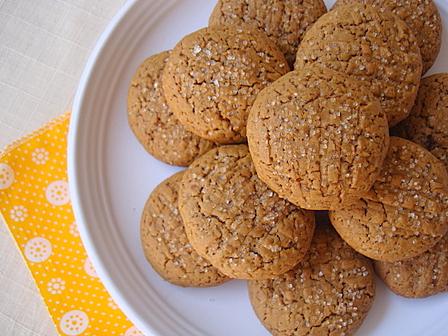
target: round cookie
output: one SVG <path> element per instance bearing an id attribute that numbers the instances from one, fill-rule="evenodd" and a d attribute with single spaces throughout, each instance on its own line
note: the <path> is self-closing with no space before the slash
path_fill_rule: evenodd
<path id="1" fill-rule="evenodd" d="M 244 142 L 246 138 L 246 126 L 248 113 L 258 93 L 265 87 L 290 70 L 282 53 L 266 35 L 253 28 L 235 28 L 227 26 L 221 27 L 204 28 L 185 37 L 176 45 L 168 61 L 163 73 L 163 86 L 168 104 L 183 125 L 192 132 L 204 138 L 223 144 Z"/>
<path id="2" fill-rule="evenodd" d="M 351 335 L 359 328 L 367 314 L 374 300 L 375 286 L 371 262 L 351 249 L 330 227 L 318 223 L 314 237 L 309 252 L 304 260 L 294 269 L 274 279 L 266 280 L 248 281 L 249 294 L 252 305 L 258 317 L 265 327 L 275 336 L 286 335 Z"/>
<path id="3" fill-rule="evenodd" d="M 214 147 L 213 143 L 198 136 L 186 130 L 179 122 L 167 105 L 161 83 L 162 72 L 165 66 L 165 63 L 169 55 L 169 51 L 165 51 L 148 58 L 140 65 L 131 82 L 128 94 L 128 121 L 133 132 L 139 141 L 149 153 L 158 159 L 169 164 L 184 166 L 188 166 L 196 157 L 201 155 Z"/>
<path id="4" fill-rule="evenodd" d="M 336 209 L 350 199 L 369 190 L 379 175 L 387 150 L 389 141 L 387 120 L 378 101 L 362 82 L 353 80 L 350 76 L 312 65 L 301 72 L 290 72 L 260 93 L 251 111 L 248 121 L 248 142 L 258 176 L 282 197 L 303 208 L 315 210 Z"/>
<path id="5" fill-rule="evenodd" d="M 247 1 L 233 0 L 219 0 L 214 9 L 210 17 L 209 22 L 209 26 L 218 26 L 225 25 L 240 26 L 246 24 L 265 32 L 284 54 L 289 64 L 293 66 L 298 46 L 305 31 L 321 16 L 327 12 L 325 4 L 322 0 L 251 0 Z"/>
<path id="6" fill-rule="evenodd" d="M 306 33 L 298 49 L 295 66 L 295 70 L 300 70 L 309 65 L 320 65 L 346 74 L 366 82 L 375 96 L 379 98 L 384 111 L 391 127 L 407 117 L 413 105 L 418 90 L 422 69 L 422 62 L 419 48 L 415 37 L 407 25 L 393 13 L 385 11 L 381 12 L 368 5 L 354 4 L 346 6 L 340 6 L 321 17 Z"/>
<path id="7" fill-rule="evenodd" d="M 302 260 L 310 245 L 314 229 L 314 213 L 300 209 L 282 198 L 270 190 L 257 176 L 246 144 L 215 148 L 195 161 L 185 173 L 179 192 L 179 209 L 184 221 L 187 235 L 191 243 L 198 253 L 208 260 L 223 273 L 232 278 L 247 279 L 262 279 L 271 278 L 290 270 Z"/>
<path id="8" fill-rule="evenodd" d="M 147 259 L 157 273 L 164 279 L 173 284 L 186 287 L 206 287 L 219 285 L 229 279 L 222 274 L 208 262 L 196 253 L 187 239 L 184 226 L 177 206 L 178 196 L 178 189 L 184 172 L 180 172 L 162 182 L 151 194 L 145 206 L 142 214 L 140 230 L 142 246 Z"/>
<path id="9" fill-rule="evenodd" d="M 414 298 L 421 298 L 437 294 L 448 290 L 448 235 L 446 235 L 438 244 L 426 252 L 416 257 L 402 261 L 391 263 L 376 261 L 375 266 L 376 272 L 390 289 L 397 294 L 405 297 Z"/>
<path id="10" fill-rule="evenodd" d="M 416 37 L 421 53 L 423 65 L 423 73 L 430 69 L 434 63 L 439 53 L 442 39 L 442 21 L 438 10 L 433 0 L 337 0 L 335 6 L 357 3 L 362 3 L 370 5 L 380 10 L 387 10 L 391 11 L 403 20 L 409 27 Z"/>
<path id="11" fill-rule="evenodd" d="M 422 79 L 421 84 L 414 108 L 411 112 L 410 116 L 397 126 L 402 136 L 423 146 L 439 159 L 443 161 L 448 168 L 448 74 L 444 73 L 442 74 L 436 74 Z"/>
<path id="12" fill-rule="evenodd" d="M 390 147 L 380 176 L 370 191 L 360 199 L 341 209 L 330 212 L 331 222 L 343 239 L 357 251 L 373 259 L 382 261 L 393 262 L 410 258 L 417 256 L 432 248 L 448 232 L 448 175 L 443 163 L 422 147 L 407 140 L 396 137 L 391 137 Z"/>

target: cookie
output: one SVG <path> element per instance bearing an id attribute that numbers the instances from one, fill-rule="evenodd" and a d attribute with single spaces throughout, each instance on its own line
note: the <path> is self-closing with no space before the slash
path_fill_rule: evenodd
<path id="1" fill-rule="evenodd" d="M 439 159 L 443 161 L 448 168 L 448 74 L 436 74 L 423 79 L 418 94 L 415 105 L 409 117 L 401 123 L 397 127 L 402 136 L 423 146 Z"/>
<path id="2" fill-rule="evenodd" d="M 265 327 L 275 336 L 286 335 L 351 335 L 359 328 L 367 314 L 373 302 L 375 294 L 375 285 L 372 266 L 370 261 L 353 250 L 329 227 L 318 223 L 310 250 L 305 259 L 294 269 L 274 279 L 266 280 L 249 281 L 248 288 L 251 303 L 258 317 Z"/>
<path id="3" fill-rule="evenodd" d="M 193 247 L 214 266 L 229 277 L 243 279 L 261 279 L 270 278 L 288 271 L 300 262 L 309 248 L 314 230 L 314 213 L 300 209 L 282 198 L 270 190 L 257 176 L 246 144 L 220 147 L 214 149 L 195 161 L 185 173 L 179 192 L 179 209 L 185 225 L 187 235 Z"/>
<path id="4" fill-rule="evenodd" d="M 389 143 L 387 119 L 382 110 L 379 102 L 363 84 L 347 75 L 317 66 L 309 66 L 301 72 L 290 72 L 260 93 L 251 111 L 248 121 L 248 139 L 250 151 L 259 177 L 282 197 L 303 208 L 314 210 L 336 209 L 353 197 L 368 191 L 378 177 Z"/>
<path id="5" fill-rule="evenodd" d="M 167 281 L 173 284 L 186 287 L 206 287 L 219 285 L 229 279 L 222 274 L 208 262 L 196 253 L 187 239 L 184 226 L 177 206 L 179 186 L 184 172 L 180 172 L 162 182 L 151 194 L 143 210 L 140 229 L 142 245 L 146 258 L 158 274 Z"/>
<path id="6" fill-rule="evenodd" d="M 196 135 L 186 130 L 179 122 L 167 105 L 161 83 L 162 72 L 170 52 L 166 51 L 148 58 L 140 65 L 131 82 L 128 94 L 128 122 L 133 132 L 146 151 L 158 159 L 169 164 L 183 166 L 188 166 L 196 157 L 201 155 L 214 147 L 214 143 L 203 139 Z"/>
<path id="7" fill-rule="evenodd" d="M 402 261 L 391 263 L 376 261 L 375 266 L 376 272 L 379 276 L 392 291 L 401 296 L 412 298 L 421 298 L 437 294 L 441 292 L 448 291 L 448 234 L 441 241 L 428 251 L 416 257 Z"/>
<path id="8" fill-rule="evenodd" d="M 282 53 L 266 35 L 252 28 L 235 28 L 227 26 L 223 27 L 204 28 L 185 37 L 177 44 L 169 58 L 163 73 L 163 86 L 168 105 L 183 125 L 192 132 L 204 138 L 223 144 L 244 142 L 246 138 L 246 126 L 249 110 L 258 93 L 269 84 L 288 72 L 289 68 Z"/>
<path id="9" fill-rule="evenodd" d="M 417 256 L 432 248 L 448 232 L 448 175 L 443 163 L 422 147 L 407 140 L 396 137 L 391 137 L 390 147 L 380 176 L 370 191 L 362 198 L 341 209 L 330 212 L 331 222 L 343 239 L 357 251 L 373 259 L 390 262 L 402 260 Z"/>
<path id="10" fill-rule="evenodd" d="M 325 4 L 322 0 L 255 0 L 244 1 L 236 0 L 219 0 L 214 9 L 210 17 L 209 22 L 209 26 L 220 26 L 224 25 L 239 26 L 246 24 L 265 32 L 284 54 L 289 64 L 293 66 L 298 46 L 305 31 L 321 16 L 327 12 Z"/>
<path id="11" fill-rule="evenodd" d="M 422 62 L 418 45 L 413 33 L 406 23 L 392 13 L 387 11 L 381 12 L 368 5 L 355 4 L 346 6 L 340 6 L 321 17 L 306 33 L 298 49 L 295 66 L 295 70 L 300 70 L 307 66 L 317 64 L 346 74 L 366 82 L 375 96 L 380 99 L 381 104 L 391 127 L 407 117 L 413 105 L 418 90 L 422 69 Z"/>
<path id="12" fill-rule="evenodd" d="M 386 10 L 391 11 L 403 20 L 409 27 L 416 37 L 421 53 L 423 65 L 423 73 L 426 73 L 434 63 L 440 51 L 442 36 L 442 23 L 440 15 L 436 5 L 432 0 L 337 0 L 335 6 L 357 3 L 362 3 L 370 5 L 382 11 Z"/>

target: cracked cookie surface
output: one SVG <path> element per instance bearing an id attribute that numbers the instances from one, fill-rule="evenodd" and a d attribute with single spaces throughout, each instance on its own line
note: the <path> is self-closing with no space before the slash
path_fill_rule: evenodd
<path id="1" fill-rule="evenodd" d="M 401 296 L 412 298 L 421 298 L 437 294 L 441 292 L 448 291 L 448 235 L 444 235 L 446 236 L 432 248 L 426 252 L 416 257 L 405 260 L 391 263 L 375 261 L 375 270 L 378 275 L 392 291 Z"/>
<path id="2" fill-rule="evenodd" d="M 185 37 L 177 44 L 169 58 L 163 74 L 163 86 L 168 104 L 183 125 L 189 130 L 206 139 L 224 144 L 245 142 L 246 138 L 246 126 L 248 113 L 258 93 L 265 87 L 289 71 L 288 65 L 282 53 L 265 34 L 247 26 L 243 28 L 235 28 L 227 26 L 204 28 Z"/>
<path id="3" fill-rule="evenodd" d="M 246 145 L 221 146 L 214 149 L 195 161 L 185 173 L 179 192 L 179 206 L 189 240 L 198 253 L 208 260 L 223 273 L 232 278 L 249 279 L 259 279 L 270 278 L 288 271 L 300 262 L 309 248 L 314 229 L 314 213 L 299 208 L 287 201 L 282 199 L 258 178 Z"/>
<path id="4" fill-rule="evenodd" d="M 381 12 L 368 5 L 353 4 L 345 6 L 339 6 L 321 17 L 306 33 L 298 49 L 295 65 L 295 70 L 301 70 L 307 66 L 317 64 L 349 75 L 359 80 L 365 81 L 374 95 L 379 99 L 391 127 L 408 116 L 416 97 L 422 71 L 422 62 L 419 48 L 416 39 L 408 26 L 394 14 L 386 11 Z"/>
<path id="5" fill-rule="evenodd" d="M 433 0 L 337 0 L 335 6 L 357 3 L 362 3 L 370 5 L 380 10 L 387 10 L 391 11 L 403 20 L 409 27 L 416 37 L 421 53 L 423 65 L 423 73 L 430 69 L 434 63 L 440 51 L 442 36 L 442 24 L 440 14 Z"/>
<path id="6" fill-rule="evenodd" d="M 265 327 L 275 336 L 338 335 L 350 335 L 358 329 L 368 312 L 373 302 L 375 293 L 375 285 L 372 266 L 370 261 L 356 252 L 350 247 L 328 226 L 321 223 L 317 223 L 316 231 L 309 252 L 303 261 L 294 269 L 274 279 L 266 280 L 248 281 L 249 294 L 252 305 L 258 317 Z"/>
<path id="7" fill-rule="evenodd" d="M 303 208 L 315 210 L 325 210 L 337 208 L 356 195 L 365 193 L 370 189 L 378 176 L 387 151 L 389 140 L 387 120 L 378 101 L 362 83 L 347 76 L 322 67 L 312 66 L 301 72 L 290 72 L 260 93 L 251 111 L 248 121 L 248 142 L 257 172 L 260 178 L 282 197 Z"/>
<path id="8" fill-rule="evenodd" d="M 321 16 L 327 12 L 325 4 L 322 0 L 249 0 L 243 1 L 237 0 L 219 0 L 212 13 L 209 20 L 209 26 L 229 25 L 238 26 L 246 24 L 264 31 L 279 48 L 283 53 L 291 66 L 294 64 L 297 48 L 306 30 Z"/>
<path id="9" fill-rule="evenodd" d="M 186 130 L 180 123 L 166 104 L 161 82 L 162 72 L 165 66 L 166 61 L 169 55 L 169 51 L 165 51 L 148 58 L 141 64 L 132 79 L 128 94 L 128 121 L 132 130 L 139 141 L 149 153 L 158 159 L 166 163 L 181 166 L 187 166 L 197 157 L 214 147 L 213 143 L 202 138 Z"/>
<path id="10" fill-rule="evenodd" d="M 422 79 L 421 84 L 415 105 L 409 117 L 399 124 L 397 127 L 399 134 L 408 139 L 421 145 L 431 152 L 436 157 L 444 162 L 446 167 L 448 167 L 448 73 L 440 73 Z"/>
<path id="11" fill-rule="evenodd" d="M 187 239 L 184 226 L 178 208 L 178 189 L 184 172 L 180 172 L 162 182 L 151 194 L 145 205 L 142 215 L 140 228 L 141 240 L 145 256 L 156 272 L 163 278 L 169 282 L 184 287 L 206 287 L 218 285 L 229 279 L 222 274 L 207 261 L 196 253 Z"/>
<path id="12" fill-rule="evenodd" d="M 443 163 L 422 147 L 407 140 L 396 137 L 391 137 L 390 148 L 380 175 L 370 191 L 360 199 L 341 209 L 330 212 L 331 222 L 343 239 L 357 251 L 373 259 L 382 261 L 393 262 L 417 256 L 432 248 L 448 231 L 448 175 Z"/>

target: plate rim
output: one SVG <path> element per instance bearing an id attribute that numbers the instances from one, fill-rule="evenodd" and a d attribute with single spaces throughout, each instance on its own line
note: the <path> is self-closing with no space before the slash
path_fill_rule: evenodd
<path id="1" fill-rule="evenodd" d="M 123 292 L 111 273 L 110 264 L 100 256 L 101 248 L 94 243 L 96 240 L 87 220 L 90 216 L 82 205 L 82 177 L 79 171 L 80 165 L 77 159 L 81 153 L 79 140 L 82 132 L 82 124 L 81 117 L 84 112 L 84 106 L 88 100 L 88 89 L 97 68 L 102 60 L 101 56 L 113 40 L 115 35 L 125 23 L 125 18 L 136 8 L 143 3 L 148 7 L 151 3 L 163 7 L 159 14 L 179 0 L 142 1 L 138 0 L 127 0 L 113 17 L 99 37 L 87 61 L 79 81 L 73 103 L 72 112 L 70 118 L 68 137 L 67 166 L 69 189 L 71 202 L 75 218 L 80 234 L 81 239 L 88 255 L 102 283 L 110 295 L 116 302 L 127 318 L 140 330 L 148 336 L 157 336 L 162 335 L 161 330 L 144 318 L 137 310 Z M 170 326 L 177 325 L 174 329 L 186 331 L 192 335 L 201 336 L 205 335 L 167 305 L 163 309 L 169 309 L 171 314 L 176 317 L 177 321 L 171 320 Z"/>
<path id="2" fill-rule="evenodd" d="M 115 301 L 119 301 L 119 307 L 125 311 L 126 316 L 140 329 L 146 326 L 134 313 L 122 297 L 115 283 L 112 281 L 106 266 L 104 262 L 101 258 L 97 258 L 98 252 L 88 228 L 86 215 L 80 202 L 81 192 L 76 160 L 79 149 L 78 139 L 80 131 L 80 118 L 82 109 L 87 91 L 88 83 L 92 77 L 95 68 L 102 53 L 105 49 L 108 41 L 111 37 L 119 24 L 123 19 L 135 5 L 138 0 L 127 0 L 124 4 L 113 17 L 99 37 L 92 51 L 89 56 L 80 78 L 74 98 L 71 116 L 69 125 L 68 140 L 67 166 L 70 197 L 75 218 L 82 242 L 91 261 L 101 281 Z M 150 330 L 153 335 L 156 335 L 155 330 Z"/>

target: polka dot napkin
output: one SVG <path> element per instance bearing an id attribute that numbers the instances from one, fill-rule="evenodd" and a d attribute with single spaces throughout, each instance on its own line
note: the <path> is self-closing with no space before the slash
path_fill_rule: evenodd
<path id="1" fill-rule="evenodd" d="M 68 189 L 66 155 L 69 114 L 65 114 L 29 136 L 7 148 L 0 156 L 0 212 L 26 261 L 60 335 L 120 335 L 125 336 L 144 335 L 132 325 L 118 308 L 98 278 L 81 242 L 71 207 Z"/>

